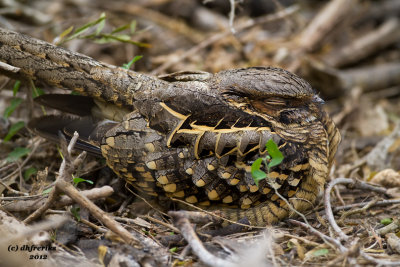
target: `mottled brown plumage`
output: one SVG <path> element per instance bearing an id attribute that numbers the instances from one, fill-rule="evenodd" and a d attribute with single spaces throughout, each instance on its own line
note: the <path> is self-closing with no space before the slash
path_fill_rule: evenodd
<path id="1" fill-rule="evenodd" d="M 307 82 L 295 75 L 279 68 L 261 67 L 228 70 L 213 74 L 202 72 L 180 72 L 157 78 L 105 65 L 87 57 L 58 48 L 44 42 L 31 40 L 25 45 L 12 45 L 16 39 L 25 44 L 27 37 L 10 32 L 0 31 L 0 53 L 9 53 L 5 60 L 8 64 L 23 68 L 22 76 L 41 80 L 50 84 L 78 91 L 91 98 L 75 96 L 82 103 L 87 103 L 88 107 L 75 112 L 72 106 L 63 110 L 87 117 L 82 120 L 56 118 L 57 125 L 52 124 L 55 118 L 49 117 L 35 120 L 30 125 L 33 131 L 52 137 L 47 130 L 61 128 L 67 136 L 77 129 L 80 133 L 82 140 L 80 147 L 103 156 L 115 173 L 124 178 L 134 187 L 145 194 L 153 196 L 165 195 L 178 198 L 200 206 L 211 206 L 214 210 L 224 205 L 221 214 L 230 219 L 237 220 L 246 216 L 252 224 L 263 225 L 276 222 L 290 215 L 291 211 L 285 202 L 276 194 L 275 189 L 297 210 L 304 211 L 312 206 L 325 183 L 340 137 L 338 130 L 321 106 L 322 102 Z M 272 138 L 278 145 L 284 156 L 283 163 L 271 169 L 268 180 L 261 181 L 257 186 L 251 177 L 250 166 L 255 159 L 266 154 L 265 143 Z M 44 103 L 66 100 L 61 96 L 45 96 L 38 99 Z M 23 65 L 19 62 L 25 57 L 28 64 Z"/>
<path id="2" fill-rule="evenodd" d="M 188 78 L 189 72 L 164 77 L 169 83 L 167 87 L 135 95 L 137 99 L 133 104 L 133 112 L 116 108 L 122 115 L 103 115 L 108 108 L 100 105 L 99 117 L 110 117 L 114 122 L 100 123 L 95 120 L 69 123 L 64 128 L 67 135 L 78 129 L 86 142 L 100 149 L 110 167 L 139 191 L 152 196 L 165 195 L 182 199 L 190 203 L 215 208 L 217 204 L 224 204 L 223 215 L 236 220 L 247 216 L 253 224 L 273 223 L 291 214 L 287 204 L 276 195 L 274 188 L 298 210 L 302 211 L 311 207 L 324 184 L 339 138 L 337 130 L 322 109 L 320 99 L 306 82 L 293 74 L 277 68 L 247 68 L 221 72 L 214 75 L 206 73 L 194 73 Z M 266 154 L 265 143 L 272 138 L 279 146 L 285 158 L 281 164 L 271 169 L 268 180 L 261 181 L 257 187 L 251 176 L 250 167 L 255 159 Z M 57 102 L 44 95 L 45 102 Z M 64 96 L 60 96 L 61 102 L 66 100 Z"/>

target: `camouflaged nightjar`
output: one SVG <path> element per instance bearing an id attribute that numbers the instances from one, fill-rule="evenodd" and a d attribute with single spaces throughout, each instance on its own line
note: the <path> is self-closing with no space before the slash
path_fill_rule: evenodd
<path id="1" fill-rule="evenodd" d="M 235 221 L 246 216 L 254 226 L 273 223 L 289 216 L 291 212 L 285 201 L 278 196 L 276 191 L 300 212 L 311 208 L 326 181 L 340 138 L 340 134 L 332 121 L 322 108 L 322 101 L 306 81 L 280 68 L 260 67 L 228 70 L 213 74 L 205 72 L 183 72 L 157 77 L 137 73 L 101 63 L 90 58 L 11 31 L 0 29 L 0 52 L 5 63 L 22 69 L 15 76 L 46 82 L 51 85 L 80 92 L 83 96 L 61 95 L 46 95 L 38 98 L 38 102 L 79 116 L 69 117 L 49 116 L 36 119 L 29 124 L 32 131 L 51 139 L 60 128 L 67 135 L 71 135 L 76 129 L 80 135 L 79 148 L 104 157 L 111 168 L 140 192 L 150 196 L 171 196 L 202 207 L 211 205 L 211 209 L 220 209 L 220 215 Z M 258 158 L 266 155 L 265 143 L 272 138 L 284 156 L 283 163 L 272 168 L 268 179 L 260 181 L 257 187 L 251 176 L 250 165 Z"/>

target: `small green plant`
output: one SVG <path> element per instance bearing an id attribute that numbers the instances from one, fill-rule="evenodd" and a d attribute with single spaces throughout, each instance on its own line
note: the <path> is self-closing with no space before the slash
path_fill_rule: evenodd
<path id="1" fill-rule="evenodd" d="M 259 158 L 254 161 L 251 167 L 251 173 L 254 180 L 257 186 L 259 181 L 263 179 L 269 178 L 269 175 L 271 168 L 278 165 L 283 161 L 284 157 L 277 144 L 271 139 L 266 143 L 267 154 L 264 158 Z M 285 197 L 282 196 L 269 180 L 267 180 L 270 186 L 274 189 L 275 193 L 280 199 L 284 201 L 291 211 L 299 215 L 308 225 L 308 222 L 305 216 L 294 208 Z M 267 170 L 267 172 L 261 171 L 262 163 Z M 322 250 L 318 253 L 326 253 L 326 250 Z"/>
<path id="2" fill-rule="evenodd" d="M 329 249 L 323 248 L 321 249 L 319 249 L 313 252 L 312 255 L 314 257 L 318 257 L 325 256 L 329 254 Z"/>
<path id="3" fill-rule="evenodd" d="M 268 153 L 265 157 L 259 158 L 253 162 L 252 166 L 251 167 L 251 173 L 254 180 L 257 186 L 259 181 L 264 179 L 267 178 L 271 168 L 278 165 L 283 161 L 284 157 L 280 150 L 279 149 L 277 144 L 271 139 L 266 143 L 267 154 Z M 263 164 L 267 168 L 267 172 L 262 171 L 261 168 Z"/>
<path id="4" fill-rule="evenodd" d="M 25 127 L 25 123 L 23 121 L 19 121 L 11 125 L 11 126 L 7 134 L 4 138 L 3 140 L 6 142 L 11 140 L 12 137 L 16 134 L 23 128 Z"/>
<path id="5" fill-rule="evenodd" d="M 50 193 L 53 189 L 53 187 L 43 190 L 42 195 L 46 195 L 50 194 Z"/>
<path id="6" fill-rule="evenodd" d="M 16 147 L 14 150 L 7 155 L 6 160 L 9 163 L 14 162 L 23 157 L 29 154 L 31 150 L 29 148 L 21 147 Z"/>
<path id="7" fill-rule="evenodd" d="M 5 118 L 9 118 L 11 115 L 15 110 L 22 102 L 22 99 L 16 96 L 20 88 L 21 84 L 22 83 L 18 80 L 14 83 L 13 90 L 13 97 L 11 100 L 10 104 L 5 110 L 3 116 Z"/>
<path id="8" fill-rule="evenodd" d="M 30 177 L 37 174 L 37 169 L 33 167 L 30 167 L 24 171 L 23 176 L 25 181 L 27 181 L 31 178 Z"/>
<path id="9" fill-rule="evenodd" d="M 93 181 L 78 177 L 73 177 L 73 182 L 76 187 L 79 183 L 84 182 L 91 184 L 93 184 Z"/>
<path id="10" fill-rule="evenodd" d="M 4 110 L 3 117 L 7 120 L 14 112 L 22 102 L 23 101 L 21 98 L 17 97 L 17 94 L 19 90 L 21 85 L 21 81 L 17 81 L 14 83 L 13 90 L 13 97 L 10 102 L 10 105 Z M 4 138 L 3 140 L 6 142 L 10 140 L 15 134 L 25 126 L 25 124 L 23 121 L 19 121 L 13 124 L 12 124 L 7 134 Z"/>
<path id="11" fill-rule="evenodd" d="M 129 23 L 116 28 L 109 33 L 104 33 L 103 30 L 105 26 L 106 20 L 106 14 L 102 13 L 99 18 L 84 25 L 74 30 L 74 26 L 70 27 L 63 32 L 56 38 L 55 43 L 59 45 L 63 44 L 71 40 L 76 39 L 89 39 L 101 44 L 116 41 L 125 43 L 129 43 L 141 47 L 149 47 L 149 44 L 138 42 L 131 40 L 131 36 L 136 32 L 136 21 L 132 21 Z M 128 31 L 128 33 L 121 33 L 124 31 Z"/>
<path id="12" fill-rule="evenodd" d="M 122 68 L 129 70 L 134 63 L 139 60 L 143 57 L 142 55 L 138 55 L 136 56 L 129 62 L 122 65 Z"/>
<path id="13" fill-rule="evenodd" d="M 171 253 L 175 253 L 179 250 L 178 249 L 177 247 L 173 247 L 169 249 L 169 252 Z"/>
<path id="14" fill-rule="evenodd" d="M 10 102 L 10 105 L 4 110 L 3 117 L 7 120 L 15 111 L 21 104 L 24 100 L 18 97 L 17 96 L 17 92 L 18 93 L 20 89 L 21 83 L 18 79 L 14 84 L 13 89 L 13 97 Z M 5 142 L 10 141 L 13 136 L 18 133 L 21 129 L 25 127 L 25 122 L 21 121 L 19 121 L 13 124 L 12 124 L 7 134 L 3 139 Z M 44 93 L 43 92 L 40 88 L 35 87 L 32 81 L 32 94 L 33 98 L 34 98 Z"/>
<path id="15" fill-rule="evenodd" d="M 81 221 L 80 212 L 80 208 L 78 207 L 72 207 L 71 206 L 70 211 L 77 221 L 79 222 Z"/>
<path id="16" fill-rule="evenodd" d="M 381 220 L 380 223 L 384 225 L 388 225 L 392 223 L 393 221 L 393 219 L 391 218 L 385 218 Z"/>

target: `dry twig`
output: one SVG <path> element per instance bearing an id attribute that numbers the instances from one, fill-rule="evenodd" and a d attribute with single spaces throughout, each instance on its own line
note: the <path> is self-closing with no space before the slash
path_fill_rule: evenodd
<path id="1" fill-rule="evenodd" d="M 38 209 L 46 203 L 47 199 L 35 200 L 23 200 L 23 198 L 18 198 L 22 200 L 20 200 L 15 202 L 4 204 L 3 208 L 10 212 L 21 212 L 34 210 Z M 100 188 L 95 188 L 88 190 L 82 191 L 79 193 L 91 200 L 101 199 L 112 195 L 113 191 L 112 187 L 108 186 L 104 186 Z M 62 196 L 53 204 L 57 208 L 61 208 L 65 206 L 71 205 L 75 202 L 67 196 Z"/>
<path id="2" fill-rule="evenodd" d="M 393 222 L 379 229 L 375 230 L 376 234 L 380 235 L 382 236 L 387 234 L 391 232 L 395 232 L 399 230 L 400 228 L 400 223 L 398 219 L 394 219 Z"/>
<path id="3" fill-rule="evenodd" d="M 186 215 L 181 212 L 170 212 L 169 214 L 171 215 L 177 228 L 179 228 L 182 234 L 187 241 L 191 247 L 193 252 L 197 255 L 202 262 L 210 266 L 222 267 L 226 267 L 234 265 L 234 263 L 230 261 L 219 258 L 210 253 L 204 246 L 201 241 L 196 234 L 191 225 Z"/>
<path id="4" fill-rule="evenodd" d="M 373 200 L 367 203 L 361 208 L 344 212 L 343 213 L 338 221 L 339 224 L 344 225 L 344 221 L 348 216 L 359 213 L 362 213 L 370 208 L 379 201 L 377 200 L 379 199 L 373 199 Z"/>
<path id="5" fill-rule="evenodd" d="M 366 205 L 366 203 L 352 203 L 354 204 L 350 204 L 342 206 L 334 207 L 333 210 L 335 213 L 341 210 L 346 210 L 359 207 L 362 207 Z M 385 200 L 379 201 L 373 204 L 372 207 L 379 206 L 386 206 L 394 204 L 400 204 L 400 199 L 396 199 L 392 200 Z"/>

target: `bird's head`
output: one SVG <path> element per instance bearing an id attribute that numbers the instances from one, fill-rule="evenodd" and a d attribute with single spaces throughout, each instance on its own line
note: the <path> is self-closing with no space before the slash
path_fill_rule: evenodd
<path id="1" fill-rule="evenodd" d="M 320 107 L 323 101 L 315 92 L 308 83 L 301 78 L 289 72 L 282 69 L 269 67 L 256 67 L 224 71 L 215 75 L 215 82 L 221 95 L 230 106 L 237 108 L 270 121 L 278 121 L 284 124 L 290 124 L 294 123 L 301 124 L 311 122 L 319 117 Z"/>

